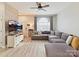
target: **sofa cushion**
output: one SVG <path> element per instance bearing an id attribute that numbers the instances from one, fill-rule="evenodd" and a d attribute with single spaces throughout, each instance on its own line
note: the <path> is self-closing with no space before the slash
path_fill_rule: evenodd
<path id="1" fill-rule="evenodd" d="M 55 35 L 58 36 L 60 37 L 58 38 L 61 38 L 62 32 L 55 31 Z"/>
<path id="2" fill-rule="evenodd" d="M 62 33 L 61 39 L 64 39 L 66 41 L 69 35 L 70 34 L 64 33 Z"/>
<path id="3" fill-rule="evenodd" d="M 59 37 L 55 35 L 49 35 L 49 37 L 48 35 L 49 39 L 59 39 Z"/>
<path id="4" fill-rule="evenodd" d="M 52 39 L 48 41 L 51 43 L 65 43 L 65 40 L 61 39 Z"/>
<path id="5" fill-rule="evenodd" d="M 71 57 L 71 55 L 67 52 L 65 51 L 68 50 L 73 50 L 73 48 L 69 46 L 64 43 L 50 43 L 45 45 L 46 56 L 49 57 Z"/>
<path id="6" fill-rule="evenodd" d="M 74 37 L 72 41 L 71 46 L 75 49 L 79 49 L 79 37 Z"/>
<path id="7" fill-rule="evenodd" d="M 71 44 L 73 37 L 74 36 L 68 36 L 67 41 L 66 39 L 66 44 L 69 45 Z"/>
<path id="8" fill-rule="evenodd" d="M 49 31 L 43 31 L 42 34 L 51 34 L 51 32 Z"/>

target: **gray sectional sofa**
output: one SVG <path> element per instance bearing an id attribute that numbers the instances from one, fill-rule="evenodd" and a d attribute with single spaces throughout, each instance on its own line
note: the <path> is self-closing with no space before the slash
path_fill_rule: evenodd
<path id="1" fill-rule="evenodd" d="M 49 35 L 49 42 L 52 43 L 65 43 L 66 40 L 70 34 L 65 33 L 61 32 L 57 32 L 57 30 L 54 35 Z"/>
<path id="2" fill-rule="evenodd" d="M 74 54 L 75 49 L 74 49 L 70 46 L 66 44 L 66 41 L 69 35 L 73 36 L 70 34 L 69 34 L 61 32 L 56 32 L 56 34 L 49 36 L 49 41 L 50 43 L 45 45 L 46 56 L 49 57 L 78 57 L 79 55 L 78 54 Z"/>
<path id="3" fill-rule="evenodd" d="M 57 43 L 61 42 L 59 43 L 65 43 L 66 40 L 69 35 L 69 34 L 64 33 L 56 31 L 47 31 L 39 32 L 35 31 L 31 38 L 33 40 L 45 40 L 43 39 L 49 40 L 50 43 L 54 43 L 59 42 Z"/>
<path id="4" fill-rule="evenodd" d="M 48 40 L 50 35 L 51 35 L 51 32 L 49 31 L 45 31 L 39 32 L 35 31 L 34 33 L 33 31 L 33 34 L 31 38 L 33 40 Z"/>
<path id="5" fill-rule="evenodd" d="M 68 34 L 63 32 L 59 32 L 59 31 L 49 31 L 47 32 L 47 31 L 43 32 L 39 34 L 38 32 L 35 34 L 32 35 L 32 39 L 47 39 L 49 41 L 49 44 L 47 44 L 45 46 L 46 55 L 47 57 L 74 57 L 75 56 L 75 57 L 78 57 L 79 56 L 79 54 L 74 54 L 74 51 L 75 51 L 72 47 L 66 44 L 66 40 L 67 40 L 68 36 L 73 36 L 71 34 Z M 37 33 L 38 33 L 38 34 Z"/>

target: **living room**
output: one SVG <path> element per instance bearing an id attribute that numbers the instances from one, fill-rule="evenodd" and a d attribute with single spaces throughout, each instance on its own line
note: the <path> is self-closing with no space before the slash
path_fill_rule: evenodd
<path id="1" fill-rule="evenodd" d="M 77 2 L 5 2 L 7 3 L 3 2 L 5 3 L 0 3 L 0 20 L 1 18 L 0 24 L 2 25 L 1 30 L 1 35 L 0 33 L 1 38 L 0 45 L 0 56 L 13 57 L 44 57 L 79 57 L 79 51 L 78 53 L 79 45 L 79 32 L 78 34 L 79 27 L 78 29 L 79 21 L 79 3 Z M 15 42 L 14 37 L 15 39 L 17 38 L 16 44 L 12 42 Z M 12 23 L 12 27 L 8 27 L 11 25 Z M 20 24 L 18 27 L 17 24 Z M 67 40 L 71 39 L 70 40 L 70 41 Z M 62 40 L 63 39 L 65 40 Z M 58 52 L 60 53 L 57 53 Z"/>

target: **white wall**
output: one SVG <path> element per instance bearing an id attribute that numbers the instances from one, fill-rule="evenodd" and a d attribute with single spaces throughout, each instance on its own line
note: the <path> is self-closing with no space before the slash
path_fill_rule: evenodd
<path id="1" fill-rule="evenodd" d="M 18 20 L 18 11 L 14 8 L 6 3 L 5 4 L 5 22 L 6 26 L 5 24 L 6 29 L 5 27 L 6 33 L 6 35 L 9 33 L 8 30 L 7 26 L 8 28 L 8 21 L 11 20 Z"/>
<path id="2" fill-rule="evenodd" d="M 0 5 L 0 47 L 5 48 L 6 46 L 6 38 L 5 38 L 7 34 L 6 33 L 7 26 L 4 25 L 8 25 L 6 23 L 6 21 L 11 20 L 17 20 L 18 18 L 17 14 L 18 16 L 18 11 L 17 13 L 16 9 L 13 8 L 7 4 L 1 2 Z"/>
<path id="3" fill-rule="evenodd" d="M 63 10 L 59 13 L 58 14 L 57 28 L 58 30 L 63 32 L 70 33 L 75 34 L 73 35 L 78 35 L 79 37 L 79 3 L 72 3 L 72 4 Z"/>
<path id="4" fill-rule="evenodd" d="M 28 30 L 30 27 L 30 29 L 34 29 L 34 16 L 32 15 L 22 15 L 18 16 L 20 24 L 21 22 L 23 26 L 23 34 L 25 38 L 26 40 L 28 36 Z M 29 28 L 27 26 L 27 24 L 30 24 Z"/>
<path id="5" fill-rule="evenodd" d="M 5 45 L 5 18 L 4 20 L 5 14 L 5 8 L 3 7 L 5 7 L 4 3 L 0 3 L 0 47 L 3 47 L 4 49 Z"/>

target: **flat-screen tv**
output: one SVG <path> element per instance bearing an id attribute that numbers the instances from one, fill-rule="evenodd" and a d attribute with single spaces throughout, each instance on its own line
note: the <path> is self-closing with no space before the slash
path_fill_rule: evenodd
<path id="1" fill-rule="evenodd" d="M 18 21 L 10 20 L 9 23 L 9 32 L 14 31 L 21 31 L 22 29 L 22 23 L 21 25 Z"/>

